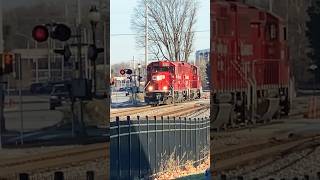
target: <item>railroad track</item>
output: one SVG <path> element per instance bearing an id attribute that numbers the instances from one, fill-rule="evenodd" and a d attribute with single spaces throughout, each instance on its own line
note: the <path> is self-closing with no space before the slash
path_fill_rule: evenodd
<path id="1" fill-rule="evenodd" d="M 296 139 L 272 140 L 267 140 L 263 142 L 256 143 L 248 145 L 242 145 L 235 147 L 224 149 L 218 149 L 214 151 L 216 152 L 211 154 L 211 159 L 214 159 L 214 163 L 212 171 L 215 176 L 218 172 L 222 172 L 234 169 L 241 166 L 253 164 L 258 161 L 263 160 L 269 159 L 273 159 L 280 155 L 286 155 L 298 150 L 302 150 L 311 147 L 309 146 L 303 146 L 303 145 L 320 140 L 320 135 L 314 135 L 312 136 L 304 137 Z"/>
<path id="2" fill-rule="evenodd" d="M 175 106 L 173 105 L 165 105 L 161 106 L 154 107 L 150 106 L 147 106 L 135 108 L 132 108 L 124 110 L 118 110 L 114 112 L 111 112 L 110 117 L 111 118 L 119 117 L 124 116 L 128 116 L 136 114 L 147 111 L 151 111 L 153 110 L 167 108 Z"/>
<path id="3" fill-rule="evenodd" d="M 194 113 L 204 109 L 208 109 L 209 105 L 200 104 L 197 102 L 193 103 L 187 102 L 189 103 L 180 103 L 167 105 L 159 106 L 154 107 L 148 106 L 137 108 L 132 108 L 124 110 L 118 110 L 114 112 L 111 112 L 110 119 L 114 119 L 117 117 L 122 117 L 138 115 L 138 114 L 147 112 L 150 114 L 147 116 L 154 116 L 158 117 L 167 116 L 173 117 L 174 116 L 186 116 L 186 115 Z M 142 114 L 141 117 L 143 117 Z"/>
<path id="4" fill-rule="evenodd" d="M 267 126 L 277 124 L 283 123 L 283 121 L 281 121 L 281 117 L 280 119 L 273 119 L 270 121 L 263 122 L 259 122 L 255 124 L 242 124 L 238 126 L 234 127 L 229 127 L 224 129 L 224 128 L 218 130 L 213 128 L 211 130 L 212 133 L 229 132 L 233 132 L 247 129 L 263 127 L 263 126 Z M 303 108 L 299 108 L 299 110 L 295 110 L 289 114 L 288 118 L 292 119 L 295 118 L 300 118 L 304 117 L 307 110 Z"/>
<path id="5" fill-rule="evenodd" d="M 99 144 L 88 145 L 71 149 L 67 149 L 51 152 L 24 157 L 9 159 L 0 163 L 0 178 L 3 178 L 11 176 L 15 174 L 21 173 L 34 172 L 38 172 L 45 169 L 62 168 L 67 167 L 70 165 L 76 165 L 85 162 L 94 161 L 98 159 L 102 159 L 106 161 L 109 159 L 109 143 L 103 143 Z"/>
<path id="6" fill-rule="evenodd" d="M 174 109 L 170 111 L 170 110 L 166 112 L 162 112 L 158 114 L 153 115 L 158 117 L 165 116 L 175 117 L 184 116 L 188 116 L 189 114 L 193 114 L 193 113 L 201 111 L 206 110 L 210 107 L 208 106 L 210 105 L 199 104 L 189 107 L 184 106 L 177 108 L 179 109 Z"/>

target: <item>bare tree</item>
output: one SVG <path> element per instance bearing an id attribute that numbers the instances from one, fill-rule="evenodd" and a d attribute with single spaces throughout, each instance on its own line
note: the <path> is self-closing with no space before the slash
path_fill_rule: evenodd
<path id="1" fill-rule="evenodd" d="M 138 33 L 136 38 L 138 47 L 145 47 L 144 37 L 145 27 L 145 7 L 148 7 L 148 32 L 149 52 L 157 59 L 164 59 L 174 61 L 188 61 L 188 60 L 193 49 L 194 35 L 194 30 L 196 22 L 196 18 L 198 7 L 196 0 L 140 0 L 138 6 L 136 7 L 132 22 L 132 28 Z"/>

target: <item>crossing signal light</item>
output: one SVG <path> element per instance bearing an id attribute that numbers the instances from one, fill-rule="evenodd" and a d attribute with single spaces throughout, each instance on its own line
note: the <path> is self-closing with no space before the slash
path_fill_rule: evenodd
<path id="1" fill-rule="evenodd" d="M 121 69 L 120 72 L 121 75 L 127 74 L 131 75 L 132 74 L 132 70 L 130 69 Z"/>
<path id="2" fill-rule="evenodd" d="M 32 35 L 33 39 L 37 41 L 38 42 L 43 42 L 47 40 L 49 36 L 49 32 L 46 26 L 42 25 L 38 25 L 34 27 L 32 33 Z"/>
<path id="3" fill-rule="evenodd" d="M 70 39 L 71 35 L 71 29 L 67 26 L 64 24 L 54 24 L 52 28 L 52 30 L 50 34 L 51 38 L 60 40 L 61 41 L 66 41 Z"/>
<path id="4" fill-rule="evenodd" d="M 69 62 L 68 61 L 72 55 L 69 45 L 65 45 L 63 49 L 55 49 L 54 51 L 55 53 L 63 55 L 64 59 L 65 62 Z"/>
<path id="5" fill-rule="evenodd" d="M 70 39 L 71 35 L 71 30 L 67 25 L 59 23 L 59 24 L 40 25 L 38 25 L 33 28 L 32 35 L 33 39 L 37 41 L 38 42 L 42 42 L 46 41 L 50 36 L 52 39 L 56 39 L 62 41 L 66 41 Z"/>
<path id="6" fill-rule="evenodd" d="M 126 73 L 124 69 L 121 69 L 120 72 L 121 75 L 124 75 Z"/>
<path id="7" fill-rule="evenodd" d="M 126 69 L 126 74 L 132 75 L 130 74 L 132 74 L 132 70 L 130 69 Z"/>

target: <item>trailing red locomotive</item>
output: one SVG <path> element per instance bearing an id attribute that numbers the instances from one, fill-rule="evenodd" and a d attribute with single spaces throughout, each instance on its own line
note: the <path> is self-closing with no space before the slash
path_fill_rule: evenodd
<path id="1" fill-rule="evenodd" d="M 145 102 L 152 105 L 169 104 L 176 102 L 181 102 L 198 98 L 200 98 L 202 90 L 200 80 L 198 67 L 185 62 L 175 61 L 177 62 L 169 61 L 158 61 L 150 63 L 147 67 L 147 82 L 145 88 Z"/>
<path id="2" fill-rule="evenodd" d="M 255 123 L 259 121 L 268 121 L 278 115 L 288 115 L 290 108 L 290 76 L 287 37 L 285 22 L 279 17 L 275 15 L 257 8 L 239 2 L 227 0 L 228 1 L 215 1 L 211 3 L 211 73 L 211 89 L 215 90 L 213 91 L 211 116 L 213 119 L 211 127 L 216 128 L 220 128 L 228 126 L 237 126 L 240 124 Z"/>

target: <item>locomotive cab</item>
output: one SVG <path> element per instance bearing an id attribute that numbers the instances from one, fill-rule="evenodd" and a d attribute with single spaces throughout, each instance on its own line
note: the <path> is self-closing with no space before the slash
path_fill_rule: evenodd
<path id="1" fill-rule="evenodd" d="M 185 62 L 179 61 L 174 62 L 170 61 L 159 61 L 150 63 L 147 68 L 147 83 L 145 87 L 145 102 L 152 105 L 166 104 L 170 104 L 174 102 L 182 102 L 188 100 L 192 100 L 200 97 L 201 91 L 201 86 L 200 79 L 197 67 Z"/>
<path id="2" fill-rule="evenodd" d="M 173 102 L 172 94 L 173 90 L 173 88 L 172 83 L 175 77 L 174 75 L 175 73 L 175 69 L 173 65 L 169 62 L 165 62 L 161 63 L 159 62 L 155 62 L 157 63 L 152 63 L 148 66 L 147 70 L 148 74 L 147 75 L 147 79 L 148 83 L 146 84 L 145 91 L 145 101 L 149 104 L 168 104 Z"/>

